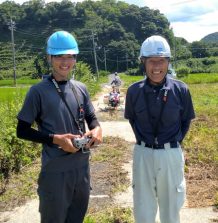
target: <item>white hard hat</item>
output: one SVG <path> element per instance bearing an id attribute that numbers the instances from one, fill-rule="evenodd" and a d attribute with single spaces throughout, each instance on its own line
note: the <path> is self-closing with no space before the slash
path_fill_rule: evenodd
<path id="1" fill-rule="evenodd" d="M 142 44 L 140 52 L 140 58 L 143 57 L 171 57 L 170 47 L 168 43 L 165 38 L 162 37 L 157 35 L 155 35 L 146 39 Z"/>

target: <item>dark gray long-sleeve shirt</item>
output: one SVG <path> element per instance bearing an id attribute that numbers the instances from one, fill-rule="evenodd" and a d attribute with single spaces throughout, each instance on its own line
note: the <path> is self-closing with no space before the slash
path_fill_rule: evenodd
<path id="1" fill-rule="evenodd" d="M 44 165 L 51 159 L 69 154 L 61 149 L 59 149 L 57 145 L 51 143 L 48 136 L 50 134 L 67 134 L 65 133 L 79 134 L 78 126 L 77 126 L 73 117 L 72 117 L 54 85 L 50 79 L 48 77 L 38 84 L 31 87 L 26 97 L 22 108 L 17 117 L 19 121 L 17 131 L 21 138 L 24 138 L 38 142 L 43 142 L 42 161 L 42 165 Z M 85 119 L 87 122 L 89 128 L 92 129 L 99 124 L 94 113 L 94 108 L 90 100 L 90 98 L 85 86 L 85 85 L 80 82 L 75 81 L 74 83 L 76 87 L 79 99 L 81 104 L 83 104 Z M 58 84 L 70 108 L 76 119 L 78 119 L 78 114 L 79 106 L 77 102 L 76 98 L 72 90 L 72 86 L 70 81 L 63 84 Z M 38 126 L 38 130 L 31 130 L 31 135 L 24 132 L 21 127 L 25 125 L 25 128 L 30 128 L 35 121 Z"/>

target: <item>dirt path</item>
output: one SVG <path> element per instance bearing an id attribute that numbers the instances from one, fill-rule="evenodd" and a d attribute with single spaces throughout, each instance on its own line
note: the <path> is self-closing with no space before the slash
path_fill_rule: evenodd
<path id="1" fill-rule="evenodd" d="M 0 215 L 0 223 L 39 223 L 40 221 L 38 210 L 38 199 L 35 199 L 28 202 L 23 206 L 15 208 L 12 212 L 6 212 Z M 212 219 L 218 219 L 218 213 L 213 211 L 212 207 L 200 208 L 192 208 L 184 207 L 181 212 L 181 223 L 212 223 Z M 134 136 L 128 122 L 122 121 L 116 121 L 108 122 L 100 122 L 103 129 L 104 136 L 118 136 L 125 139 L 125 140 L 130 142 L 134 142 Z M 126 207 L 133 207 L 132 198 L 132 190 L 131 185 L 124 193 L 120 193 L 116 195 L 114 201 L 121 206 Z M 122 167 L 129 173 L 128 177 L 131 179 L 131 173 L 132 175 L 131 168 L 132 162 L 131 160 Z M 97 195 L 91 195 L 91 200 L 96 198 L 101 199 L 105 199 L 108 195 L 101 194 Z M 159 222 L 158 217 L 156 222 Z"/>
<path id="2" fill-rule="evenodd" d="M 197 208 L 188 208 L 188 202 L 187 200 L 184 206 L 181 211 L 181 223 L 210 223 L 214 222 L 215 218 L 217 223 L 218 221 L 218 213 L 214 211 L 213 212 L 213 207 Z M 118 136 L 125 139 L 125 140 L 130 142 L 134 142 L 135 139 L 131 128 L 129 128 L 129 123 L 127 122 L 116 122 L 116 124 L 113 122 L 104 122 L 106 123 L 102 123 L 103 130 L 105 135 L 116 136 Z M 115 196 L 115 203 L 116 203 L 123 207 L 133 207 L 132 192 L 132 190 L 131 185 L 124 193 L 120 193 Z M 132 160 L 130 160 L 129 163 L 124 164 L 123 168 L 129 173 L 128 176 L 131 182 L 132 174 Z M 156 222 L 159 223 L 159 217 L 157 214 Z M 117 126 L 113 128 L 109 128 L 112 126 Z"/>
<path id="3" fill-rule="evenodd" d="M 103 130 L 103 136 L 117 136 L 122 138 L 129 142 L 134 143 L 135 139 L 131 128 L 128 122 L 123 119 L 123 106 L 118 112 L 117 110 L 116 114 L 103 111 L 101 106 L 105 107 L 102 103 L 103 95 L 99 96 L 99 100 L 94 102 L 94 104 L 98 116 L 101 121 L 101 125 Z M 35 199 L 28 202 L 24 205 L 20 207 L 15 208 L 13 211 L 9 212 L 0 213 L 0 223 L 39 223 L 40 219 L 38 211 L 38 199 Z M 218 213 L 213 211 L 212 207 L 200 208 L 188 208 L 188 201 L 184 207 L 181 212 L 181 223 L 208 223 L 215 222 L 211 219 L 218 219 Z M 124 193 L 120 193 L 116 195 L 114 199 L 115 203 L 121 206 L 126 207 L 133 207 L 132 196 L 132 190 L 131 185 Z M 131 181 L 131 171 L 132 159 L 122 167 L 128 172 L 128 176 Z M 104 199 L 108 196 L 104 194 L 98 194 L 96 195 L 91 195 L 91 199 Z M 109 88 L 107 85 L 105 88 L 105 93 Z M 156 222 L 159 222 L 158 217 Z M 109 121 L 103 121 L 107 119 Z"/>
<path id="4" fill-rule="evenodd" d="M 188 208 L 188 203 L 187 199 L 181 211 L 181 223 L 209 223 L 214 222 L 215 219 L 217 223 L 218 221 L 218 213 L 213 210 L 213 207 L 197 208 Z M 115 118 L 123 120 L 121 121 L 111 121 L 101 122 L 101 123 L 103 130 L 103 135 L 106 136 L 117 136 L 122 138 L 129 142 L 134 143 L 135 142 L 135 138 L 132 130 L 128 122 L 122 118 L 123 116 L 123 112 L 122 112 L 125 108 L 121 107 L 121 114 L 118 114 Z M 133 207 L 132 192 L 131 184 L 128 188 L 124 193 L 120 193 L 116 195 L 114 199 L 116 204 L 118 204 L 123 207 Z M 124 170 L 128 172 L 128 176 L 131 183 L 132 174 L 132 160 L 128 161 L 130 162 L 124 164 L 123 166 Z M 98 106 L 101 105 L 102 101 L 102 96 L 99 96 Z M 157 214 L 156 222 L 159 223 L 159 217 Z M 116 115 L 112 114 L 112 118 Z M 108 88 L 107 84 L 106 86 L 106 90 Z M 97 109 L 97 112 L 99 112 L 99 109 Z"/>

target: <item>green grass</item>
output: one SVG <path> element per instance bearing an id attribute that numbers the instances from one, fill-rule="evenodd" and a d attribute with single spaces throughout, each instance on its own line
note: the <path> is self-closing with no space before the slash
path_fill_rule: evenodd
<path id="1" fill-rule="evenodd" d="M 186 77 L 180 78 L 178 79 L 188 84 L 196 84 L 213 83 L 218 83 L 218 73 L 200 73 L 198 74 L 190 74 Z M 131 76 L 131 77 L 127 75 L 123 74 L 120 75 L 121 79 L 125 82 L 125 85 L 123 86 L 127 87 L 131 85 L 133 83 L 141 80 L 144 79 L 144 76 Z"/>
<path id="2" fill-rule="evenodd" d="M 16 82 L 18 86 L 21 85 L 32 85 L 37 83 L 41 81 L 41 79 L 17 79 Z M 0 80 L 0 86 L 6 86 L 10 87 L 9 86 L 13 87 L 14 85 L 14 80 L 12 79 L 9 79 L 5 80 Z"/>
<path id="3" fill-rule="evenodd" d="M 15 88 L 13 80 L 0 80 L 0 97 L 1 101 L 6 101 L 16 97 L 17 94 L 24 96 L 28 90 L 30 86 L 35 84 L 42 80 L 39 79 L 35 80 L 36 79 L 17 79 L 17 84 Z M 98 81 L 83 80 L 86 85 L 88 90 L 91 97 L 92 98 L 98 93 L 101 91 L 101 84 L 106 83 L 108 78 L 107 76 L 104 77 L 100 77 Z"/>
<path id="4" fill-rule="evenodd" d="M 31 198 L 35 198 L 37 197 L 36 190 L 37 186 L 36 184 L 39 172 L 40 172 L 40 159 L 37 159 L 34 164 L 25 167 L 20 173 L 16 174 L 14 174 L 11 176 L 9 184 L 7 184 L 6 192 L 0 195 L 0 208 L 2 211 L 11 208 L 18 206 L 19 206 L 26 200 Z M 0 190 L 2 191 L 4 187 L 5 187 L 4 182 L 0 181 Z"/>
<path id="5" fill-rule="evenodd" d="M 84 222 L 85 223 L 132 223 L 134 222 L 133 217 L 133 212 L 131 208 L 112 207 L 110 207 L 110 208 L 94 214 L 88 214 L 85 219 Z"/>
<path id="6" fill-rule="evenodd" d="M 217 165 L 218 163 L 218 149 L 217 151 L 218 145 L 218 83 L 213 83 L 209 84 L 196 84 L 188 85 L 191 93 L 196 114 L 196 119 L 192 123 L 191 128 L 186 137 L 184 143 L 185 148 L 187 148 L 188 154 L 191 162 L 204 162 L 212 164 L 213 163 Z"/>
<path id="7" fill-rule="evenodd" d="M 198 74 L 189 74 L 187 77 L 181 78 L 181 80 L 188 84 L 196 84 L 213 83 L 218 83 L 218 74 L 216 73 L 212 74 L 212 73 L 209 74 L 202 73 Z"/>
<path id="8" fill-rule="evenodd" d="M 14 88 L 10 87 L 3 87 L 1 88 L 0 89 L 0 100 L 1 102 L 5 102 L 13 100 L 17 100 L 15 99 L 19 97 L 17 96 L 21 96 L 22 99 L 26 94 L 26 93 L 29 88 L 30 87 L 18 87 Z"/>
<path id="9" fill-rule="evenodd" d="M 133 83 L 141 80 L 144 79 L 144 76 L 129 76 L 125 74 L 120 74 L 120 77 L 121 79 L 124 83 L 124 89 L 126 86 L 126 88 L 128 87 Z"/>
<path id="10" fill-rule="evenodd" d="M 123 171 L 121 167 L 122 163 L 126 160 L 128 156 L 127 154 L 130 153 L 130 144 L 122 139 L 115 137 L 105 137 L 101 149 L 96 150 L 92 152 L 91 163 L 93 164 L 104 163 L 108 163 L 104 172 L 103 176 L 110 181 L 110 187 L 115 188 L 119 188 L 121 184 L 127 186 L 128 186 L 128 181 L 126 178 L 126 171 Z M 0 209 L 4 211 L 8 209 L 8 208 L 12 208 L 20 205 L 28 199 L 37 197 L 36 191 L 37 185 L 36 183 L 40 169 L 40 159 L 37 159 L 33 165 L 26 166 L 20 173 L 12 175 L 6 191 L 0 197 Z M 84 223 L 107 223 L 124 222 L 133 223 L 133 216 L 131 208 L 123 208 L 111 205 L 104 208 L 98 207 L 90 207 L 87 214 Z M 0 183 L 0 188 L 5 185 Z M 117 192 L 123 190 L 111 190 Z M 101 175 L 100 178 L 97 180 L 101 180 Z M 105 176 L 105 172 L 109 172 L 106 174 Z M 106 154 L 111 154 L 107 156 Z"/>

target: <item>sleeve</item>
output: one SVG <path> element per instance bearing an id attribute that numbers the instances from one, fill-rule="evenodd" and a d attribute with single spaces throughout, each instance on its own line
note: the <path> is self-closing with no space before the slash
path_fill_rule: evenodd
<path id="1" fill-rule="evenodd" d="M 40 96 L 36 89 L 33 87 L 32 86 L 27 94 L 22 107 L 20 111 L 17 116 L 18 119 L 30 123 L 28 124 L 33 124 L 35 120 L 39 117 L 41 107 L 41 103 Z"/>
<path id="2" fill-rule="evenodd" d="M 183 140 L 185 136 L 188 131 L 190 126 L 191 120 L 195 118 L 195 114 L 194 109 L 190 92 L 187 87 L 185 94 L 184 101 L 184 108 L 182 113 L 181 122 L 181 128 L 182 134 Z"/>
<path id="3" fill-rule="evenodd" d="M 127 91 L 126 97 L 125 106 L 124 116 L 125 118 L 130 120 L 134 118 L 134 113 L 132 100 L 130 87 Z"/>
<path id="4" fill-rule="evenodd" d="M 127 91 L 125 105 L 124 118 L 128 119 L 134 133 L 136 136 L 135 125 L 135 118 L 133 98 L 132 97 L 131 91 L 130 87 Z"/>
<path id="5" fill-rule="evenodd" d="M 18 119 L 17 132 L 17 137 L 20 138 L 31 141 L 35 142 L 42 143 L 52 144 L 53 140 L 53 135 L 51 135 L 44 133 L 38 131 L 32 128 L 31 129 L 31 124 L 28 124 L 30 123 Z"/>
<path id="6" fill-rule="evenodd" d="M 89 129 L 91 130 L 98 126 L 100 126 L 100 124 L 97 119 L 96 115 L 93 113 L 88 116 L 86 116 L 86 121 Z"/>
<path id="7" fill-rule="evenodd" d="M 181 124 L 182 139 L 182 141 L 185 137 L 185 136 L 187 133 L 189 129 L 191 122 L 191 120 L 186 120 L 188 121 L 183 121 Z"/>
<path id="8" fill-rule="evenodd" d="M 182 115 L 182 121 L 186 120 L 190 120 L 195 118 L 195 114 L 193 105 L 191 95 L 189 90 L 187 88 L 185 93 L 184 100 L 184 107 Z"/>

